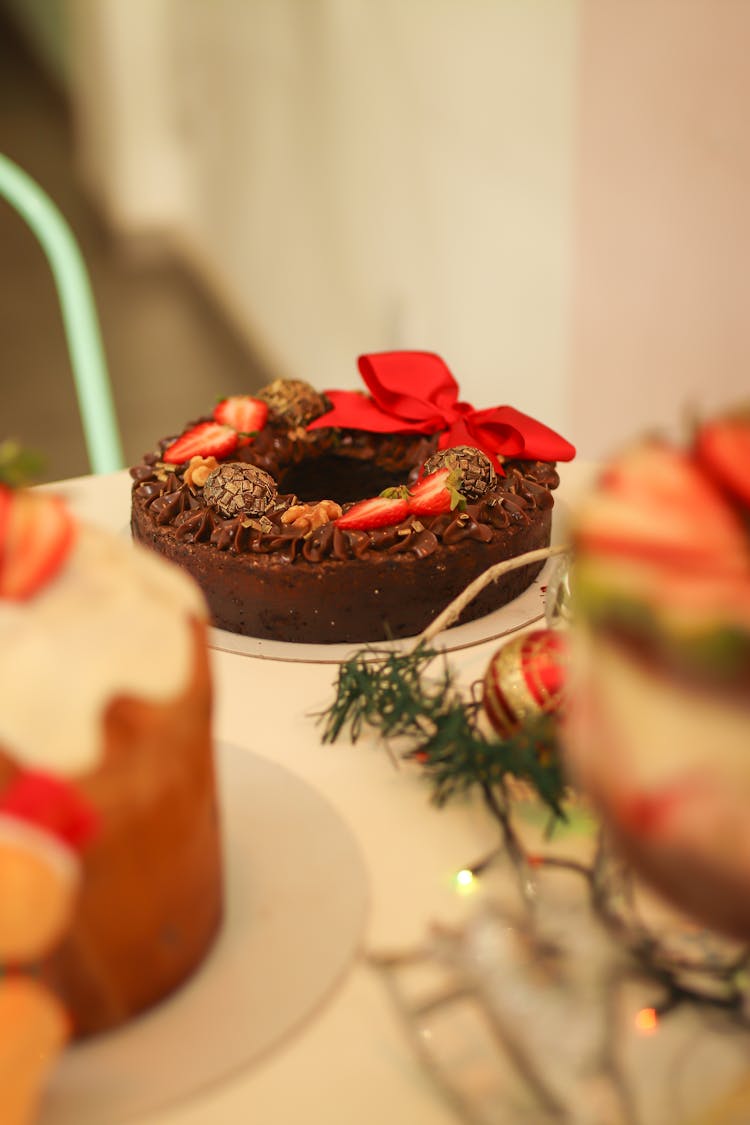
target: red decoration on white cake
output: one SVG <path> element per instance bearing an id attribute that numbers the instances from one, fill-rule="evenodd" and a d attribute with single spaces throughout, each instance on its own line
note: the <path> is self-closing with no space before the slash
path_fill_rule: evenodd
<path id="1" fill-rule="evenodd" d="M 14 779 L 4 792 L 0 793 L 0 817 L 13 818 L 36 827 L 54 836 L 70 848 L 80 850 L 94 837 L 99 827 L 99 820 L 95 811 L 79 790 L 62 779 L 41 771 L 22 771 Z"/>

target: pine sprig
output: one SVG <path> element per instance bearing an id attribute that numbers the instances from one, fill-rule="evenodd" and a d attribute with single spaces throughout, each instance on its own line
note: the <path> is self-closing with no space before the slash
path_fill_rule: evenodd
<path id="1" fill-rule="evenodd" d="M 440 806 L 478 784 L 482 789 L 504 787 L 509 777 L 530 784 L 557 819 L 566 819 L 563 803 L 566 785 L 556 750 L 556 732 L 553 717 L 545 715 L 527 722 L 520 731 L 504 740 L 486 735 L 477 726 L 470 713 L 461 715 L 460 702 L 452 714 L 439 724 L 435 737 L 424 744 L 420 751 L 425 769 L 434 786 L 434 799 Z"/>
<path id="2" fill-rule="evenodd" d="M 340 666 L 333 705 L 318 717 L 324 721 L 323 742 L 332 743 L 347 729 L 352 742 L 358 741 L 367 726 L 387 740 L 406 739 L 411 743 L 404 756 L 420 761 L 433 788 L 433 800 L 440 806 L 478 786 L 483 790 L 504 786 L 509 776 L 530 784 L 556 819 L 566 819 L 563 804 L 565 782 L 557 754 L 554 718 L 545 714 L 525 724 L 521 730 L 505 740 L 486 734 L 478 722 L 480 705 L 475 699 L 467 701 L 455 686 L 445 658 L 438 673 L 424 674 L 439 654 L 423 643 L 411 652 L 401 653 L 364 648 Z"/>
<path id="3" fill-rule="evenodd" d="M 422 671 L 438 655 L 434 650 L 421 646 L 411 653 L 383 652 L 365 647 L 340 666 L 336 689 L 336 697 L 330 709 L 319 717 L 325 720 L 323 742 L 335 742 L 343 730 L 348 727 L 351 740 L 357 742 L 364 726 L 369 725 L 388 738 L 420 732 L 422 708 L 431 698 L 422 685 Z M 439 685 L 432 694 L 440 693 Z"/>

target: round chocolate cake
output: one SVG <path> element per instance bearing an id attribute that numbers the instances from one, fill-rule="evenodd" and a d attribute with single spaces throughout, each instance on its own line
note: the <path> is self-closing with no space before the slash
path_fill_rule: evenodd
<path id="1" fill-rule="evenodd" d="M 549 544 L 554 491 L 559 481 L 555 465 L 522 447 L 523 455 L 508 456 L 477 438 L 464 423 L 471 408 L 457 403 L 461 426 L 439 416 L 415 423 L 391 412 L 371 421 L 378 400 L 345 391 L 321 394 L 302 382 L 277 380 L 255 396 L 238 395 L 222 401 L 211 416 L 190 423 L 178 437 L 165 439 L 133 469 L 132 528 L 134 537 L 189 572 L 203 588 L 215 626 L 250 636 L 305 643 L 364 642 L 417 634 L 477 576 L 493 564 Z M 488 587 L 463 611 L 464 622 L 503 606 L 527 588 L 543 563 L 521 567 Z M 573 448 L 536 422 L 532 424 L 559 441 L 562 457 Z M 367 416 L 351 425 L 351 407 Z M 413 380 L 407 398 L 414 412 Z M 514 453 L 520 444 L 515 435 L 509 443 Z"/>

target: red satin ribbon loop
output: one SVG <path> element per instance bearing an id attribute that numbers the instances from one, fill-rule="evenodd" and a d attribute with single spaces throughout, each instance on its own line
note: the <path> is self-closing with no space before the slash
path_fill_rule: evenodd
<path id="1" fill-rule="evenodd" d="M 382 433 L 440 433 L 439 448 L 447 448 L 456 445 L 469 445 L 483 450 L 499 468 L 498 456 L 547 461 L 570 460 L 575 456 L 575 448 L 562 437 L 541 423 L 509 406 L 477 410 L 468 403 L 458 401 L 458 385 L 444 361 L 432 352 L 387 352 L 359 356 L 358 367 L 371 396 L 347 391 L 326 391 L 333 409 L 307 426 L 311 430 L 330 426 Z"/>

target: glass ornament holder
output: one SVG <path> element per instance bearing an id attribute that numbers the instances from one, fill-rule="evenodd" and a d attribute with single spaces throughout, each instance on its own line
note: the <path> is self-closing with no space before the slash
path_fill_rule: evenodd
<path id="1" fill-rule="evenodd" d="M 478 870 L 471 892 L 478 904 L 465 923 L 453 929 L 435 925 L 417 948 L 373 954 L 371 964 L 381 976 L 421 1064 L 465 1125 L 666 1125 L 740 1125 L 749 1119 L 750 980 L 747 950 L 675 916 L 655 923 L 632 875 L 600 833 L 595 840 L 592 863 L 529 853 L 513 829 L 513 842 L 469 870 Z"/>

